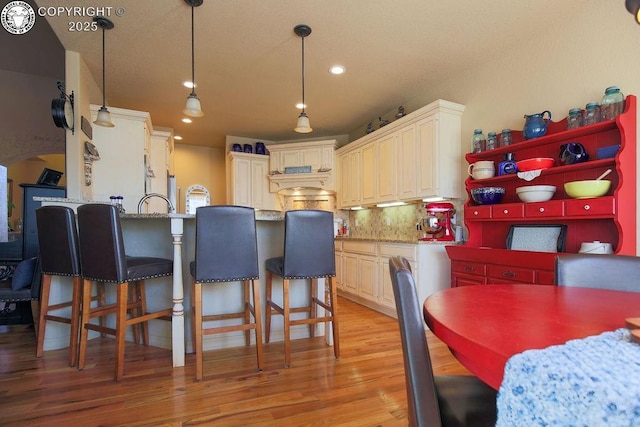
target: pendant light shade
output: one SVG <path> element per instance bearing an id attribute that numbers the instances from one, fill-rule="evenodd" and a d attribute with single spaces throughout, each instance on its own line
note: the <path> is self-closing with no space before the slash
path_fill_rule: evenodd
<path id="1" fill-rule="evenodd" d="M 299 133 L 309 133 L 313 130 L 310 126 L 309 119 L 305 111 L 305 67 L 304 44 L 304 38 L 311 34 L 311 29 L 308 25 L 301 24 L 294 27 L 295 34 L 301 37 L 302 43 L 302 111 L 298 117 L 297 124 L 294 130 Z"/>
<path id="2" fill-rule="evenodd" d="M 194 20 L 194 8 L 203 4 L 203 0 L 184 0 L 187 4 L 191 6 L 191 37 L 192 59 L 192 89 L 191 93 L 188 97 L 186 103 L 183 113 L 188 116 L 193 117 L 200 117 L 204 116 L 199 99 L 195 91 L 196 82 L 195 81 L 195 53 Z"/>
<path id="3" fill-rule="evenodd" d="M 626 0 L 625 3 L 626 8 L 634 17 L 637 23 L 640 24 L 640 0 Z"/>
<path id="4" fill-rule="evenodd" d="M 108 18 L 97 16 L 92 19 L 102 28 L 102 101 L 102 105 L 98 112 L 96 119 L 93 124 L 104 127 L 114 127 L 110 113 L 106 106 L 106 100 L 105 57 L 105 30 L 114 28 L 114 24 Z"/>

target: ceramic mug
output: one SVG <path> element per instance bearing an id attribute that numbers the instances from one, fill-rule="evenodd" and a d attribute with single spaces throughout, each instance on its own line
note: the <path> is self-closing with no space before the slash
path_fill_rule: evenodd
<path id="1" fill-rule="evenodd" d="M 474 178 L 472 179 L 483 179 L 490 178 L 495 176 L 495 167 L 493 161 L 478 161 L 468 166 L 468 174 Z"/>

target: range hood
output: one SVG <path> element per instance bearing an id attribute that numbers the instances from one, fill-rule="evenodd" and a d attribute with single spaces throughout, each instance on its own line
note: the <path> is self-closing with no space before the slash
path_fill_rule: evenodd
<path id="1" fill-rule="evenodd" d="M 270 158 L 270 170 L 269 175 L 270 193 L 291 194 L 302 189 L 324 190 L 330 193 L 335 193 L 334 162 L 336 140 L 325 140 L 323 141 L 313 141 L 297 143 L 277 144 L 272 144 L 268 146 Z"/>

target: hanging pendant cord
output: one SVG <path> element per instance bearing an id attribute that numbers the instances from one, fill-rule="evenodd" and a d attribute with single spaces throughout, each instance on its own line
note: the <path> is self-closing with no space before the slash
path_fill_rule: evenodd
<path id="1" fill-rule="evenodd" d="M 302 114 L 303 112 L 304 114 L 306 105 L 305 104 L 305 71 L 304 50 L 304 41 L 305 37 L 303 35 L 302 40 L 302 105 Z"/>
<path id="2" fill-rule="evenodd" d="M 195 95 L 195 54 L 194 39 L 195 41 L 194 32 L 194 7 L 192 3 L 191 7 L 192 11 L 192 30 L 191 34 L 192 48 L 192 90 L 191 95 Z"/>
<path id="3" fill-rule="evenodd" d="M 105 68 L 105 29 L 103 26 L 102 31 L 103 29 L 102 40 L 102 69 L 103 91 L 103 102 L 102 107 L 104 108 L 106 105 L 105 96 L 106 98 L 106 89 Z"/>

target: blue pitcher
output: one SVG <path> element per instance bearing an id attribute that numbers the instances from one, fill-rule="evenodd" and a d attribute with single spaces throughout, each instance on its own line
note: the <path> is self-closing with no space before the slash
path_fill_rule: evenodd
<path id="1" fill-rule="evenodd" d="M 534 114 L 530 115 L 524 115 L 525 120 L 525 124 L 523 132 L 525 139 L 530 139 L 540 137 L 545 135 L 549 124 L 551 121 L 551 113 L 545 110 L 541 113 Z M 548 116 L 548 119 L 544 119 L 545 112 Z"/>

